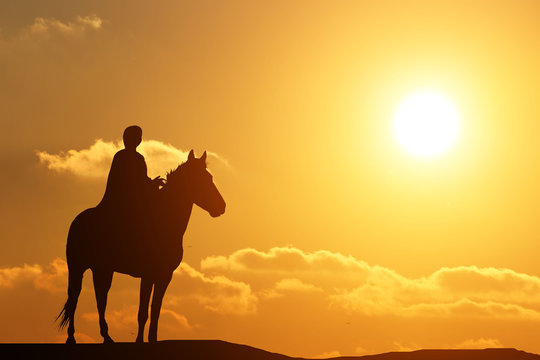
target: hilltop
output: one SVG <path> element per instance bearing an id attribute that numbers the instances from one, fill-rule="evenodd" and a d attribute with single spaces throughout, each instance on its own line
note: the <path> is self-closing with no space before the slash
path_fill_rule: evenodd
<path id="1" fill-rule="evenodd" d="M 285 360 L 300 359 L 266 351 L 252 347 L 216 340 L 171 340 L 150 344 L 118 343 L 110 345 L 96 344 L 79 344 L 75 345 L 53 344 L 0 344 L 0 359 L 52 359 L 56 360 L 71 359 L 130 359 L 134 360 L 145 359 L 173 360 L 177 359 L 188 360 L 204 360 L 208 359 L 223 360 Z M 339 360 L 503 360 L 540 360 L 540 356 L 513 349 L 485 349 L 483 350 L 421 350 L 409 352 L 394 352 L 382 354 L 353 357 L 340 357 L 332 359 Z"/>

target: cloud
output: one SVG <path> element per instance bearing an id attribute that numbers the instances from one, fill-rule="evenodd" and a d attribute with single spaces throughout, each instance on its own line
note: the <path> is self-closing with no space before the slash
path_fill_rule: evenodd
<path id="1" fill-rule="evenodd" d="M 0 288 L 12 288 L 23 283 L 31 283 L 37 289 L 42 289 L 52 293 L 66 290 L 67 278 L 67 265 L 64 260 L 56 259 L 47 266 L 43 267 L 37 264 L 33 265 L 24 264 L 22 267 L 8 267 L 0 269 Z"/>
<path id="2" fill-rule="evenodd" d="M 280 280 L 271 288 L 264 290 L 259 291 L 258 296 L 266 299 L 279 298 L 296 294 L 299 295 L 305 294 L 309 295 L 318 292 L 323 292 L 323 290 L 311 284 L 305 283 L 298 279 L 294 278 L 286 278 L 281 280 Z"/>
<path id="3" fill-rule="evenodd" d="M 286 278 L 297 278 L 303 282 L 325 288 L 349 288 L 374 276 L 380 281 L 392 281 L 398 275 L 387 269 L 380 267 L 371 267 L 367 263 L 348 256 L 323 250 L 308 253 L 293 247 L 275 247 L 266 252 L 250 248 L 238 250 L 228 256 L 211 256 L 202 260 L 201 269 L 210 273 L 221 273 L 226 274 L 244 279 L 257 277 L 268 286 Z"/>
<path id="4" fill-rule="evenodd" d="M 60 173 L 70 173 L 81 177 L 94 178 L 105 178 L 109 171 L 112 159 L 115 153 L 124 147 L 120 142 L 106 142 L 101 139 L 97 139 L 88 149 L 76 150 L 72 149 L 58 154 L 52 154 L 45 151 L 37 151 L 38 160 L 50 170 Z M 166 172 L 177 167 L 181 163 L 186 160 L 189 152 L 178 149 L 172 145 L 155 140 L 143 140 L 137 150 L 145 157 L 148 168 L 148 176 L 153 177 L 160 175 L 164 176 Z M 227 161 L 214 153 L 208 151 L 208 155 L 217 159 L 226 165 L 228 165 Z"/>
<path id="5" fill-rule="evenodd" d="M 275 290 L 289 291 L 312 292 L 322 291 L 323 290 L 311 284 L 307 284 L 298 279 L 294 278 L 287 278 L 279 281 L 275 286 Z"/>
<path id="6" fill-rule="evenodd" d="M 192 327 L 185 316 L 176 312 L 172 310 L 166 308 L 161 310 L 161 317 L 162 321 L 165 318 L 169 317 L 174 320 L 175 325 L 178 326 L 182 327 L 186 329 L 191 329 Z"/>
<path id="7" fill-rule="evenodd" d="M 329 252 L 305 253 L 299 249 L 288 247 L 270 249 L 267 253 L 251 249 L 243 249 L 235 252 L 228 257 L 209 257 L 203 260 L 200 271 L 183 262 L 174 274 L 177 280 L 172 283 L 168 294 L 169 316 L 189 328 L 189 322 L 180 315 L 176 315 L 174 306 L 189 300 L 210 311 L 222 314 L 243 315 L 255 314 L 260 301 L 276 298 L 291 297 L 295 294 L 323 299 L 327 307 L 370 316 L 382 316 L 391 315 L 410 318 L 493 318 L 513 320 L 540 321 L 538 278 L 506 269 L 467 267 L 443 268 L 424 278 L 410 279 L 382 267 L 368 265 L 351 257 Z M 0 268 L 0 288 L 11 288 L 24 283 L 51 293 L 64 293 L 67 286 L 67 265 L 64 260 L 55 259 L 47 266 L 25 264 L 24 266 Z M 332 276 L 337 281 L 330 286 L 324 278 Z M 316 267 L 315 274 L 309 272 L 309 267 Z M 509 295 L 502 284 L 513 290 Z M 459 285 L 454 284 L 456 276 L 460 279 Z M 342 269 L 336 268 L 340 262 Z M 356 269 L 356 277 L 351 269 Z M 342 280 L 343 275 L 349 282 Z M 118 319 L 118 323 L 126 323 Z"/>
<path id="8" fill-rule="evenodd" d="M 3 36 L 2 29 L 0 29 L 0 50 L 10 49 L 14 50 L 30 49 L 34 45 L 43 41 L 47 42 L 48 40 L 62 38 L 66 39 L 70 38 L 72 39 L 77 38 L 87 33 L 101 30 L 105 21 L 94 13 L 86 16 L 76 16 L 73 20 L 65 22 L 51 17 L 52 18 L 35 17 L 33 23 L 22 28 L 14 35 L 7 38 Z M 19 47 L 23 44 L 23 48 Z"/>
<path id="9" fill-rule="evenodd" d="M 369 351 L 365 349 L 365 348 L 361 346 L 357 346 L 356 348 L 355 346 L 355 353 L 361 355 L 365 355 L 369 354 Z"/>
<path id="10" fill-rule="evenodd" d="M 10 288 L 14 287 L 15 283 L 28 280 L 33 280 L 37 276 L 41 275 L 42 271 L 41 266 L 37 265 L 30 265 L 24 264 L 24 267 L 16 267 L 6 268 L 0 269 L 0 287 L 6 288 Z"/>
<path id="11" fill-rule="evenodd" d="M 131 332 L 139 327 L 137 318 L 138 314 L 138 306 L 132 305 L 134 306 L 124 306 L 118 309 L 110 309 L 106 314 L 106 318 L 109 326 L 118 329 Z M 190 330 L 192 327 L 185 316 L 163 306 L 160 313 L 160 317 L 161 325 L 176 328 L 181 327 L 179 328 Z M 87 312 L 82 315 L 83 318 L 91 323 L 98 324 L 99 322 L 99 316 L 96 310 L 91 312 Z"/>
<path id="12" fill-rule="evenodd" d="M 44 268 L 39 276 L 34 279 L 34 286 L 38 289 L 43 289 L 48 291 L 52 293 L 56 292 L 66 292 L 68 279 L 68 269 L 66 261 L 61 259 L 57 258 Z"/>
<path id="13" fill-rule="evenodd" d="M 405 352 L 409 352 L 421 349 L 421 347 L 415 344 L 404 344 L 398 341 L 394 341 L 393 344 L 393 351 Z"/>
<path id="14" fill-rule="evenodd" d="M 482 318 L 486 319 L 493 318 L 512 320 L 532 320 L 536 321 L 540 320 L 540 314 L 537 310 L 528 309 L 520 305 L 499 303 L 494 301 L 489 301 L 477 302 L 464 298 L 459 299 L 453 302 L 443 302 L 421 303 L 422 299 L 417 299 L 420 303 L 413 305 L 406 305 L 398 301 L 391 294 L 387 295 L 383 292 L 377 292 L 372 290 L 356 289 L 341 295 L 331 295 L 335 305 L 340 306 L 347 310 L 364 314 L 370 316 L 374 316 L 393 315 L 402 317 L 417 318 L 458 318 L 477 319 Z"/>
<path id="15" fill-rule="evenodd" d="M 356 349 L 357 353 L 373 353 L 392 350 L 409 350 L 428 347 L 473 348 L 502 347 L 502 343 L 518 346 L 513 333 L 523 333 L 540 326 L 537 277 L 510 270 L 469 266 L 442 268 L 425 277 L 411 278 L 384 267 L 370 265 L 351 256 L 323 250 L 308 252 L 290 246 L 277 247 L 264 251 L 253 249 L 241 249 L 228 255 L 212 256 L 204 258 L 199 269 L 183 262 L 175 272 L 164 299 L 160 327 L 160 338 L 217 338 L 256 345 L 261 333 L 279 328 L 279 338 L 297 337 L 306 344 L 315 337 L 322 340 L 313 346 L 301 350 L 305 356 L 314 354 L 327 355 L 338 351 L 343 354 L 354 350 L 350 342 L 360 341 L 362 346 Z M 39 339 L 38 334 L 44 334 L 48 342 L 57 340 L 51 332 L 52 320 L 66 299 L 67 267 L 65 260 L 56 259 L 45 265 L 35 264 L 0 268 L 0 297 L 9 306 L 1 313 L 7 325 L 18 323 L 17 313 L 8 309 L 21 305 L 21 309 L 32 309 L 25 326 L 30 327 L 37 316 L 43 325 L 32 339 Z M 132 341 L 137 330 L 138 280 L 116 275 L 108 303 L 107 318 L 113 337 L 122 341 Z M 87 281 L 79 301 L 77 330 L 86 341 L 99 340 L 98 322 L 93 291 Z M 427 339 L 415 331 L 409 333 L 404 328 L 439 328 L 438 338 Z M 25 341 L 4 331 L 3 336 L 11 341 Z M 346 343 L 344 334 L 353 334 L 358 337 Z M 457 327 L 464 328 L 458 334 L 444 330 Z M 498 327 L 486 329 L 493 321 L 503 325 Z M 37 297 L 40 305 L 34 304 Z"/>
<path id="16" fill-rule="evenodd" d="M 485 268 L 479 268 L 475 266 L 461 266 L 453 268 L 442 268 L 431 275 L 429 281 L 434 283 L 450 292 L 463 296 L 474 297 L 479 293 L 497 297 L 500 300 L 510 302 L 527 300 L 531 303 L 536 303 L 540 302 L 540 278 L 533 276 L 516 272 L 509 269 Z"/>
<path id="17" fill-rule="evenodd" d="M 457 349 L 475 349 L 496 348 L 502 348 L 504 347 L 500 341 L 496 339 L 488 338 L 480 338 L 478 339 L 469 339 L 450 347 Z"/>
<path id="18" fill-rule="evenodd" d="M 408 278 L 388 268 L 370 265 L 353 257 L 322 250 L 309 253 L 293 247 L 276 247 L 265 252 L 249 248 L 238 250 L 228 256 L 209 256 L 201 262 L 201 269 L 209 274 L 220 275 L 250 284 L 258 293 L 267 298 L 283 296 L 284 292 L 279 290 L 295 288 L 306 290 L 321 289 L 330 308 L 339 307 L 349 312 L 372 316 L 390 315 L 404 317 L 446 318 L 455 317 L 540 320 L 540 278 L 506 269 L 480 268 L 473 266 L 463 266 L 451 268 L 442 268 L 427 277 Z"/>
<path id="19" fill-rule="evenodd" d="M 192 299 L 209 311 L 225 314 L 245 315 L 255 313 L 258 299 L 252 292 L 250 286 L 245 283 L 231 280 L 223 276 L 208 276 L 198 271 L 186 263 L 182 263 L 174 272 L 176 279 L 168 289 L 168 302 L 173 305 L 177 304 L 180 299 L 187 298 Z M 25 283 L 30 284 L 36 289 L 40 289 L 52 293 L 67 293 L 68 270 L 66 261 L 61 259 L 55 259 L 45 266 L 39 264 L 0 268 L 0 288 L 10 289 Z M 136 323 L 137 308 L 117 309 L 111 312 L 111 318 L 118 324 L 126 326 Z M 164 313 L 179 324 L 187 328 L 192 328 L 186 318 L 171 308 L 164 308 Z M 93 313 L 86 313 L 85 318 L 93 320 Z M 137 293 L 139 288 L 128 291 Z"/>
<path id="20" fill-rule="evenodd" d="M 130 306 L 119 309 L 109 309 L 106 313 L 106 319 L 109 326 L 112 327 L 123 330 L 133 330 L 137 328 L 137 315 L 138 307 L 134 306 Z M 99 314 L 95 311 L 83 313 L 82 318 L 91 323 L 98 324 L 99 322 Z"/>
<path id="21" fill-rule="evenodd" d="M 176 284 L 173 284 L 173 293 L 183 294 L 179 296 L 172 295 L 168 298 L 170 303 L 176 305 L 186 297 L 194 300 L 208 310 L 222 314 L 248 315 L 256 313 L 258 298 L 252 292 L 250 285 L 242 282 L 231 280 L 224 276 L 208 276 L 198 271 L 186 263 L 182 263 L 174 273 L 177 279 L 174 283 L 181 284 L 179 288 L 175 289 Z"/>
<path id="22" fill-rule="evenodd" d="M 93 31 L 101 29 L 103 22 L 101 18 L 94 14 L 86 16 L 77 16 L 73 21 L 63 22 L 54 18 L 50 18 L 36 17 L 32 25 L 22 31 L 23 36 L 30 36 L 37 35 L 42 36 L 44 35 L 49 36 L 55 33 L 70 35 L 79 35 L 89 30 L 93 30 Z"/>
<path id="23" fill-rule="evenodd" d="M 325 359 L 334 358 L 342 356 L 342 355 L 339 351 L 335 350 L 331 351 L 318 354 L 312 357 L 314 359 Z"/>
<path id="24" fill-rule="evenodd" d="M 99 139 L 88 149 L 78 150 L 70 150 L 57 154 L 51 154 L 44 151 L 38 151 L 37 154 L 41 163 L 46 165 L 48 169 L 57 172 L 69 172 L 80 176 L 100 178 L 107 176 L 113 155 L 120 149 L 120 146 L 111 142 L 105 142 Z"/>

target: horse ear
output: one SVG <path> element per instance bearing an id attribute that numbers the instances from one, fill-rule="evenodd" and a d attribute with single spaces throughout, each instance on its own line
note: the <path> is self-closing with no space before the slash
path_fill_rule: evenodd
<path id="1" fill-rule="evenodd" d="M 207 155 L 206 151 L 204 151 L 204 152 L 200 159 L 204 161 L 206 161 Z"/>
<path id="2" fill-rule="evenodd" d="M 191 149 L 191 151 L 189 153 L 188 157 L 188 161 L 193 160 L 195 157 L 193 149 Z"/>

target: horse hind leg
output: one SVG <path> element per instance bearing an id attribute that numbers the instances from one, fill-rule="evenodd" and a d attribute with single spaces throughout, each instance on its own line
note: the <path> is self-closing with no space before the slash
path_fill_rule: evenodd
<path id="1" fill-rule="evenodd" d="M 68 337 L 65 344 L 75 344 L 76 342 L 74 335 L 75 331 L 74 320 L 74 316 L 82 285 L 82 280 L 85 269 L 77 269 L 69 268 L 68 283 L 68 298 L 62 310 L 56 319 L 60 319 L 60 328 L 67 326 Z"/>
<path id="2" fill-rule="evenodd" d="M 99 316 L 100 333 L 104 339 L 104 343 L 114 343 L 113 339 L 109 336 L 108 331 L 108 326 L 105 319 L 105 313 L 107 301 L 107 296 L 112 282 L 113 272 L 109 271 L 99 270 L 93 269 L 93 280 L 96 299 Z"/>
<path id="3" fill-rule="evenodd" d="M 163 298 L 166 290 L 171 280 L 172 272 L 162 278 L 157 279 L 154 285 L 154 290 L 152 298 L 151 311 L 151 317 L 149 329 L 149 342 L 153 343 L 157 342 L 157 336 L 158 322 L 160 314 L 162 303 Z"/>
<path id="4" fill-rule="evenodd" d="M 153 283 L 150 279 L 143 277 L 142 279 L 141 277 L 140 294 L 139 306 L 138 317 L 138 334 L 136 339 L 136 343 L 144 343 L 144 330 L 148 317 L 148 309 L 151 295 L 152 291 Z"/>

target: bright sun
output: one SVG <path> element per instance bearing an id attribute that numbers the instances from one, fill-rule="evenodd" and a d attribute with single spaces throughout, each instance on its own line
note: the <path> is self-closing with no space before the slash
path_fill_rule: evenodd
<path id="1" fill-rule="evenodd" d="M 394 133 L 400 145 L 406 150 L 414 155 L 424 157 L 430 157 L 438 155 L 442 153 L 450 147 L 455 141 L 458 135 L 459 129 L 459 118 L 457 110 L 450 100 L 441 94 L 434 92 L 418 92 L 407 97 L 400 105 L 395 115 L 394 122 Z"/>

